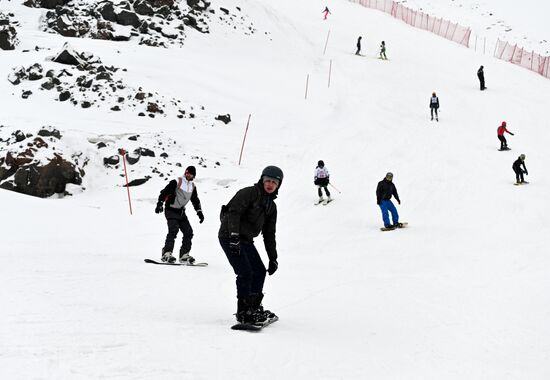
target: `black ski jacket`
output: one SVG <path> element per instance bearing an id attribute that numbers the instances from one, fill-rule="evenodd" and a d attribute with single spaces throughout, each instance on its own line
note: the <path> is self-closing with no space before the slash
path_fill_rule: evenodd
<path id="1" fill-rule="evenodd" d="M 513 164 L 512 167 L 515 173 L 521 173 L 522 171 L 521 166 L 523 166 L 523 170 L 526 172 L 527 172 L 526 165 L 525 167 L 525 162 L 520 159 L 522 158 L 518 158 Z"/>
<path id="2" fill-rule="evenodd" d="M 382 200 L 391 200 L 392 194 L 399 203 L 400 201 L 396 188 L 393 182 L 388 180 L 384 178 L 383 180 L 379 182 L 377 188 L 376 192 L 377 200 L 377 204 L 380 204 Z"/>
<path id="3" fill-rule="evenodd" d="M 177 180 L 171 180 L 165 188 L 161 190 L 160 194 L 158 198 L 158 202 L 164 202 L 167 207 L 175 201 L 177 185 Z M 193 186 L 193 191 L 190 200 L 194 208 L 197 212 L 201 210 L 201 205 L 196 188 L 196 186 Z"/>
<path id="4" fill-rule="evenodd" d="M 484 77 L 484 70 L 485 69 L 482 68 L 478 69 L 477 74 L 478 78 L 483 79 Z"/>
<path id="5" fill-rule="evenodd" d="M 232 234 L 239 234 L 241 241 L 249 243 L 253 243 L 253 239 L 262 232 L 266 251 L 270 260 L 277 260 L 276 240 L 275 237 L 276 232 L 277 210 L 275 202 L 277 192 L 272 194 L 268 194 L 264 191 L 262 182 L 259 182 L 254 185 L 239 190 L 226 206 L 222 210 L 220 231 L 219 229 L 218 238 L 229 239 Z"/>
<path id="6" fill-rule="evenodd" d="M 439 107 L 439 100 L 437 96 L 432 96 L 430 99 L 430 108 L 433 108 L 438 109 Z"/>

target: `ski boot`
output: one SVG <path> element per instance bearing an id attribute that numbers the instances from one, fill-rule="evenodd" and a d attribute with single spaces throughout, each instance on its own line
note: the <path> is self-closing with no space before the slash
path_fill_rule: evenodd
<path id="1" fill-rule="evenodd" d="M 169 251 L 165 252 L 163 250 L 161 260 L 163 262 L 172 263 L 176 262 L 176 259 L 173 255 L 172 257 L 172 252 Z"/>
<path id="2" fill-rule="evenodd" d="M 179 262 L 183 264 L 193 264 L 195 261 L 195 259 L 187 253 L 182 253 L 179 258 Z"/>

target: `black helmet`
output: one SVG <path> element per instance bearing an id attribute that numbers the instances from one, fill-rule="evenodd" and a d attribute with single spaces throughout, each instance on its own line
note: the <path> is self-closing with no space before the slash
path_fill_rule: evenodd
<path id="1" fill-rule="evenodd" d="M 281 185 L 283 180 L 283 173 L 281 169 L 275 166 L 267 166 L 262 172 L 261 178 L 263 182 L 263 177 L 269 177 L 278 180 L 279 182 L 278 189 Z"/>
<path id="2" fill-rule="evenodd" d="M 317 166 L 323 168 L 324 166 L 325 165 L 323 160 L 319 160 L 317 165 L 319 165 Z"/>

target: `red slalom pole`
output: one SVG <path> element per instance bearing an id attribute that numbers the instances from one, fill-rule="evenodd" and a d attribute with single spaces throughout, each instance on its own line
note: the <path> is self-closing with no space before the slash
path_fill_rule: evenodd
<path id="1" fill-rule="evenodd" d="M 307 74 L 306 81 L 305 97 L 306 101 L 307 99 L 308 90 L 309 78 L 309 74 Z"/>
<path id="2" fill-rule="evenodd" d="M 328 88 L 330 88 L 331 76 L 332 62 L 332 58 L 330 61 L 329 71 L 328 80 Z"/>
<path id="3" fill-rule="evenodd" d="M 323 55 L 325 55 L 328 44 L 328 42 L 330 34 L 330 28 L 327 35 L 327 36 L 325 45 Z"/>
<path id="4" fill-rule="evenodd" d="M 240 166 L 243 152 L 245 142 L 247 134 L 248 128 L 249 128 L 249 124 L 251 116 L 251 114 L 249 114 L 249 115 L 243 140 L 240 153 L 239 161 L 238 165 Z"/>
<path id="5" fill-rule="evenodd" d="M 131 200 L 129 188 L 128 183 L 128 178 L 126 164 L 125 154 L 125 150 L 122 148 L 121 150 L 124 168 L 126 183 L 128 199 L 130 212 L 130 215 L 133 215 L 132 210 Z"/>

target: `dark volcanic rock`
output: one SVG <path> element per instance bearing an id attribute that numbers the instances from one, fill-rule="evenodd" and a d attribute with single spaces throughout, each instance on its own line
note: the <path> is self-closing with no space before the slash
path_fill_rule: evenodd
<path id="1" fill-rule="evenodd" d="M 215 117 L 215 120 L 218 120 L 224 122 L 226 124 L 230 123 L 231 121 L 230 113 L 225 115 L 217 115 L 219 116 Z"/>
<path id="2" fill-rule="evenodd" d="M 2 187 L 8 189 L 18 192 L 34 196 L 43 197 L 48 197 L 56 193 L 64 193 L 68 183 L 79 185 L 82 183 L 81 174 L 73 164 L 65 160 L 59 155 L 54 153 L 54 156 L 47 165 L 41 166 L 37 163 L 30 164 L 20 159 L 16 160 L 9 160 L 6 155 L 6 163 L 14 173 L 12 181 L 2 183 Z"/>
<path id="3" fill-rule="evenodd" d="M 64 91 L 59 94 L 59 100 L 62 102 L 67 100 L 71 97 L 71 93 L 68 91 Z"/>
<path id="4" fill-rule="evenodd" d="M 117 22 L 117 16 L 114 10 L 114 6 L 111 2 L 107 1 L 107 2 L 100 4 L 96 9 L 96 10 L 105 20 L 113 22 Z"/>
<path id="5" fill-rule="evenodd" d="M 49 127 L 51 128 L 43 128 L 39 130 L 38 135 L 44 137 L 54 137 L 61 140 L 62 136 L 59 130 Z"/>
<path id="6" fill-rule="evenodd" d="M 136 13 L 142 15 L 151 16 L 155 14 L 153 7 L 148 4 L 146 0 L 138 0 L 134 5 L 134 9 Z"/>
<path id="7" fill-rule="evenodd" d="M 112 166 L 117 165 L 120 161 L 120 156 L 116 155 L 112 156 L 103 158 L 104 164 L 106 166 Z"/>
<path id="8" fill-rule="evenodd" d="M 148 181 L 151 177 L 149 176 L 144 177 L 146 178 L 137 179 L 133 180 L 128 183 L 128 185 L 124 184 L 123 187 L 129 186 L 128 187 L 134 186 L 138 186 L 143 184 Z"/>
<path id="9" fill-rule="evenodd" d="M 122 10 L 121 12 L 116 15 L 116 22 L 122 25 L 130 25 L 136 28 L 140 26 L 141 22 L 140 18 L 138 17 L 136 13 L 125 10 Z"/>
<path id="10" fill-rule="evenodd" d="M 70 65 L 82 65 L 87 62 L 77 53 L 72 49 L 68 43 L 65 43 L 62 50 L 53 60 L 55 62 Z"/>

